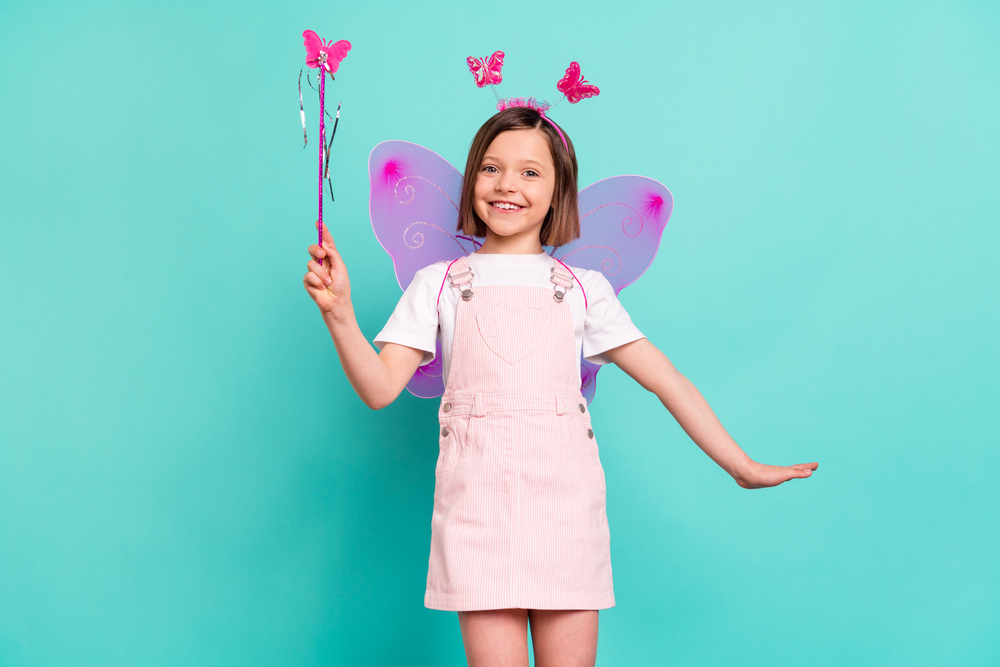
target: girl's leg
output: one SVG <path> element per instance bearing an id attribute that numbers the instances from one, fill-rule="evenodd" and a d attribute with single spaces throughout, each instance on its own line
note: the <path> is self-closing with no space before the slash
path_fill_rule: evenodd
<path id="1" fill-rule="evenodd" d="M 535 659 L 535 667 L 594 667 L 596 661 L 598 630 L 598 610 L 529 610 L 532 641 Z"/>
<path id="2" fill-rule="evenodd" d="M 458 613 L 467 659 L 468 667 L 529 667 L 529 654 L 527 642 L 528 612 L 524 609 L 504 609 Z"/>

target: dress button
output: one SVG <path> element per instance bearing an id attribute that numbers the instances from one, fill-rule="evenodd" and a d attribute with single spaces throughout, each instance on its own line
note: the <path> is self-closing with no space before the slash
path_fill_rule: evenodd
<path id="1" fill-rule="evenodd" d="M 593 439 L 594 437 L 594 433 L 592 429 L 588 429 L 587 432 L 588 438 Z"/>
<path id="2" fill-rule="evenodd" d="M 447 427 L 443 427 L 441 431 L 441 435 L 444 437 L 447 437 L 449 433 L 449 431 Z"/>
<path id="3" fill-rule="evenodd" d="M 581 413 L 584 413 L 586 410 L 584 404 L 579 404 L 579 408 Z"/>
<path id="4" fill-rule="evenodd" d="M 443 411 L 446 412 L 446 413 L 450 411 L 452 407 L 450 403 L 446 402 L 443 406 Z"/>

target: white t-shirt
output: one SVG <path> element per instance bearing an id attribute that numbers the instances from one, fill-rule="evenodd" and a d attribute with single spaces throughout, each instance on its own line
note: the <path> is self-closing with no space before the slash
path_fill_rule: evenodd
<path id="1" fill-rule="evenodd" d="M 392 342 L 425 351 L 421 366 L 434 361 L 437 338 L 441 339 L 443 377 L 448 378 L 457 308 L 461 292 L 444 279 L 449 262 L 439 262 L 419 270 L 399 301 L 387 323 L 374 339 L 375 346 L 381 350 L 385 343 Z M 564 303 L 569 303 L 575 330 L 576 358 L 582 357 L 594 364 L 610 363 L 604 352 L 629 342 L 645 337 L 635 326 L 615 294 L 612 286 L 601 272 L 569 266 L 580 282 L 567 291 Z M 537 254 L 469 254 L 466 259 L 474 275 L 471 286 L 507 285 L 554 288 L 550 278 L 554 259 L 544 251 Z M 586 293 L 586 308 L 581 283 Z"/>

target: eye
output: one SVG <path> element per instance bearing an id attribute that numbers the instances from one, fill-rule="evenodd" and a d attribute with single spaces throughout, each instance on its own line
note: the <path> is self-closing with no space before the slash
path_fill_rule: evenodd
<path id="1" fill-rule="evenodd" d="M 482 171 L 487 171 L 490 173 L 496 172 L 496 168 L 491 165 L 487 165 L 482 168 Z M 493 170 L 492 171 L 488 171 L 489 170 Z"/>
<path id="2" fill-rule="evenodd" d="M 532 170 L 527 170 L 525 173 L 526 175 L 531 176 L 538 176 L 538 174 L 536 171 Z"/>

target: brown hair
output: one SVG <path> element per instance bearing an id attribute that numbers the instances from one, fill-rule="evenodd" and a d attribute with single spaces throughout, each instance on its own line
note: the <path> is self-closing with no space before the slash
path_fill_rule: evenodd
<path id="1" fill-rule="evenodd" d="M 465 170 L 464 182 L 460 200 L 457 230 L 465 234 L 486 237 L 487 227 L 474 210 L 475 188 L 480 166 L 487 149 L 496 137 L 503 132 L 512 130 L 535 129 L 542 131 L 548 139 L 555 169 L 555 183 L 551 208 L 547 214 L 540 231 L 541 244 L 557 247 L 574 240 L 580 236 L 577 185 L 578 168 L 572 141 L 560 127 L 566 142 L 565 146 L 555 126 L 534 109 L 523 107 L 512 107 L 497 113 L 484 123 L 475 136 L 471 144 Z"/>

